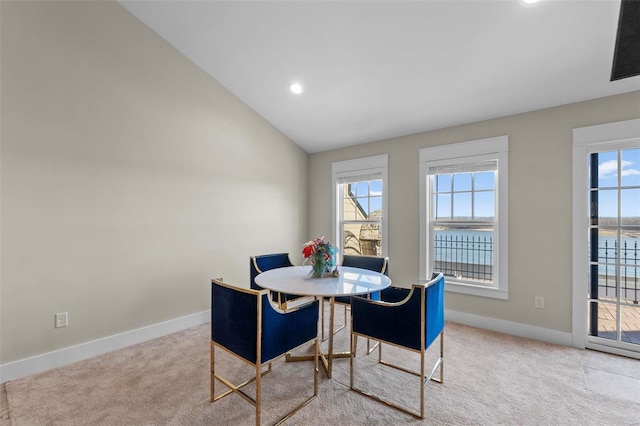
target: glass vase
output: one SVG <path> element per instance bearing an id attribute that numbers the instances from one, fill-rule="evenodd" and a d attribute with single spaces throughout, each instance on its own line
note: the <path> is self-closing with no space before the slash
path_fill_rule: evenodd
<path id="1" fill-rule="evenodd" d="M 319 278 L 323 276 L 326 270 L 327 265 L 325 253 L 317 253 L 313 255 L 312 276 L 314 278 Z"/>

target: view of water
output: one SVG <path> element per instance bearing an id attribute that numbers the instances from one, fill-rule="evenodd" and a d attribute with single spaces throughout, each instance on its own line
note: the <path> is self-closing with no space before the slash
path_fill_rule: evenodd
<path id="1" fill-rule="evenodd" d="M 640 238 L 626 237 L 621 239 L 620 261 L 621 265 L 621 276 L 640 278 Z M 617 249 L 615 237 L 605 237 L 599 236 L 598 262 L 599 263 L 598 270 L 599 275 L 603 275 L 616 276 L 616 266 L 612 265 L 602 265 L 602 263 L 606 263 L 610 264 L 617 263 Z"/>
<path id="2" fill-rule="evenodd" d="M 492 249 L 493 241 L 493 235 L 491 231 L 469 230 L 436 230 L 434 237 L 434 259 L 437 261 L 467 263 L 481 265 L 493 265 Z M 622 239 L 621 254 L 621 275 L 640 279 L 640 238 L 626 237 Z M 606 263 L 611 264 L 616 263 L 616 238 L 599 236 L 599 242 L 598 265 L 599 275 L 616 276 L 616 265 L 602 265 Z"/>
<path id="3" fill-rule="evenodd" d="M 493 265 L 493 233 L 489 231 L 469 230 L 436 230 L 434 233 L 434 259 L 437 261 L 467 263 L 481 265 Z"/>

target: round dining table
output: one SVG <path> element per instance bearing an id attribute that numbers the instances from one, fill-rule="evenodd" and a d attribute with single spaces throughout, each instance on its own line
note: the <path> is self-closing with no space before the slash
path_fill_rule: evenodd
<path id="1" fill-rule="evenodd" d="M 275 268 L 256 275 L 255 282 L 260 286 L 271 291 L 300 296 L 311 296 L 319 298 L 328 298 L 330 302 L 330 328 L 328 350 L 327 354 L 320 352 L 320 356 L 328 378 L 331 378 L 333 358 L 341 358 L 350 356 L 350 352 L 334 353 L 333 348 L 333 338 L 335 298 L 339 296 L 362 296 L 377 292 L 390 286 L 392 280 L 382 273 L 360 268 L 348 267 L 338 267 L 339 275 L 335 277 L 329 277 L 315 278 L 311 277 L 311 266 L 291 266 L 293 267 Z M 313 359 L 307 356 L 294 357 L 289 355 L 287 361 L 296 361 Z"/>

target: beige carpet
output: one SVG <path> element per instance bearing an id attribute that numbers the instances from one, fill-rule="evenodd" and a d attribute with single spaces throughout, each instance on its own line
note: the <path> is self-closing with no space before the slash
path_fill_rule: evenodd
<path id="1" fill-rule="evenodd" d="M 386 425 L 390 424 L 533 425 L 640 425 L 640 404 L 596 394 L 587 388 L 578 350 L 551 345 L 447 322 L 445 340 L 445 384 L 428 384 L 426 398 L 427 418 L 423 421 L 368 399 L 349 390 L 349 363 L 347 359 L 334 361 L 334 378 L 329 380 L 321 369 L 319 397 L 286 422 L 290 425 Z M 57 369 L 7 383 L 9 414 L 14 425 L 217 425 L 254 424 L 254 409 L 237 395 L 231 395 L 213 404 L 209 403 L 209 325 L 205 324 L 161 338 Z M 263 424 L 270 424 L 312 392 L 312 364 L 308 362 L 286 363 L 281 359 L 274 363 L 273 372 L 263 379 Z M 373 355 L 357 357 L 359 370 L 357 383 L 384 394 L 396 401 L 418 408 L 417 378 L 375 364 Z M 250 369 L 218 350 L 218 363 L 228 376 L 240 381 L 250 376 Z M 417 366 L 417 357 L 394 347 L 386 351 L 392 359 Z M 343 331 L 338 334 L 337 349 L 346 351 L 348 334 Z M 430 350 L 435 357 L 437 344 Z"/>

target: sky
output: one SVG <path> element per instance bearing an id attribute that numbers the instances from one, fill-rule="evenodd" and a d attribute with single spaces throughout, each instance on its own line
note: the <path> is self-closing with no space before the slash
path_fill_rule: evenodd
<path id="1" fill-rule="evenodd" d="M 640 217 L 640 149 L 621 150 L 620 160 L 618 157 L 618 151 L 611 151 L 598 153 L 598 196 L 599 217 L 617 217 L 618 201 L 618 179 L 620 175 L 620 213 L 622 218 Z"/>
<path id="2" fill-rule="evenodd" d="M 436 193 L 433 200 L 436 211 L 436 219 L 451 219 L 453 203 L 453 218 L 472 218 L 481 220 L 492 219 L 495 215 L 495 174 L 492 170 L 487 172 L 444 174 L 435 176 L 434 188 Z"/>

